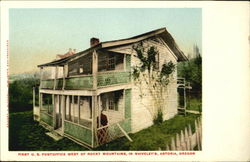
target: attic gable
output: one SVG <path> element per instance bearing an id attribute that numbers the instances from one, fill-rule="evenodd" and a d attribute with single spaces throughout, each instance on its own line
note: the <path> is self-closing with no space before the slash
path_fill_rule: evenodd
<path id="1" fill-rule="evenodd" d="M 154 39 L 157 37 L 162 38 L 162 39 L 165 43 L 176 56 L 177 57 L 177 61 L 185 61 L 189 59 L 185 56 L 185 55 L 179 48 L 174 39 L 171 35 L 166 29 L 167 28 L 162 28 L 149 32 L 133 37 L 126 39 L 119 40 L 113 41 L 103 42 L 102 44 L 102 48 L 110 48 L 122 46 L 131 44 L 145 40 L 150 39 Z"/>

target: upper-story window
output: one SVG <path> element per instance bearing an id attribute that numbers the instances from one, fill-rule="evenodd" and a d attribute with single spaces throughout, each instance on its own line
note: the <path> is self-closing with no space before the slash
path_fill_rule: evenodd
<path id="1" fill-rule="evenodd" d="M 107 70 L 115 70 L 115 58 L 117 58 L 113 55 L 112 55 L 108 57 L 108 61 Z"/>
<path id="2" fill-rule="evenodd" d="M 91 74 L 92 72 L 92 55 L 89 55 L 85 57 L 81 57 L 79 60 L 79 74 Z"/>
<path id="3" fill-rule="evenodd" d="M 155 57 L 155 70 L 159 70 L 159 66 L 160 62 L 159 57 L 159 52 Z"/>
<path id="4" fill-rule="evenodd" d="M 88 54 L 90 55 L 86 55 L 76 60 L 69 62 L 68 66 L 68 70 L 69 76 L 85 74 L 92 74 L 92 55 Z"/>
<path id="5" fill-rule="evenodd" d="M 78 73 L 78 60 L 77 60 L 70 62 L 68 65 L 68 69 L 69 75 L 77 75 Z"/>
<path id="6" fill-rule="evenodd" d="M 98 56 L 98 72 L 106 71 L 117 70 L 124 70 L 124 55 L 122 54 L 117 53 L 113 53 L 109 52 L 111 53 L 100 53 Z"/>
<path id="7" fill-rule="evenodd" d="M 111 53 L 100 53 L 98 56 L 98 72 L 116 70 L 124 70 L 124 55 L 122 54 L 117 53 L 113 53 L 109 52 Z M 92 55 L 90 54 L 88 55 L 82 56 L 82 57 L 72 61 L 68 63 L 68 72 L 69 76 L 79 75 L 84 74 L 92 74 Z"/>

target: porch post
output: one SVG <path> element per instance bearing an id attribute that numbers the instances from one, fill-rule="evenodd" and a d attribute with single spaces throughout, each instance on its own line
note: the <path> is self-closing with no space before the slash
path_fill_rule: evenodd
<path id="1" fill-rule="evenodd" d="M 40 69 L 40 81 L 38 93 L 39 97 L 38 98 L 39 112 L 39 116 L 38 120 L 40 123 L 41 115 L 41 95 L 40 91 L 42 87 L 42 78 L 43 80 L 42 75 L 43 75 L 42 72 L 42 66 Z"/>
<path id="2" fill-rule="evenodd" d="M 101 114 L 101 109 L 102 111 L 101 106 L 101 95 L 99 95 L 98 98 L 98 111 L 97 111 L 99 118 L 98 124 L 100 128 L 101 122 L 100 118 Z"/>
<path id="3" fill-rule="evenodd" d="M 63 67 L 63 85 L 62 90 L 66 89 L 65 88 L 65 84 L 66 70 L 65 66 L 66 66 L 65 64 Z"/>
<path id="4" fill-rule="evenodd" d="M 73 123 L 75 120 L 75 116 L 74 118 L 75 112 L 75 106 L 74 99 L 74 95 L 72 95 L 72 100 L 71 104 L 72 102 L 72 107 L 70 107 L 74 110 L 73 111 L 72 113 L 74 114 L 71 114 L 73 118 L 72 119 Z"/>
<path id="5" fill-rule="evenodd" d="M 69 106 L 70 108 L 69 103 L 69 95 L 67 95 L 66 98 L 66 106 L 65 115 L 67 110 L 68 111 L 68 115 L 69 115 L 67 118 L 68 121 L 69 117 L 71 113 L 70 114 L 70 110 Z M 66 119 L 66 114 L 65 117 Z"/>
<path id="6" fill-rule="evenodd" d="M 53 111 L 53 127 L 55 130 L 56 126 L 56 105 L 55 94 L 52 95 Z"/>
<path id="7" fill-rule="evenodd" d="M 127 71 L 126 62 L 126 58 L 127 54 L 124 54 L 123 65 L 124 63 L 124 70 L 122 71 Z"/>
<path id="8" fill-rule="evenodd" d="M 80 96 L 78 96 L 78 108 L 77 106 L 78 112 L 78 124 L 80 124 Z"/>
<path id="9" fill-rule="evenodd" d="M 39 122 L 41 118 L 41 114 L 42 104 L 42 94 L 40 92 L 39 90 Z"/>
<path id="10" fill-rule="evenodd" d="M 96 111 L 97 105 L 97 96 L 95 93 L 92 97 L 92 147 L 96 147 L 96 139 L 97 141 L 96 137 L 97 133 L 96 135 L 97 127 Z"/>
<path id="11" fill-rule="evenodd" d="M 40 93 L 40 110 L 42 110 L 43 104 L 43 95 L 44 94 Z"/>
<path id="12" fill-rule="evenodd" d="M 97 62 L 98 58 L 96 51 L 94 49 L 92 56 L 92 67 L 93 83 L 93 88 L 94 92 L 93 90 L 92 103 L 92 147 L 96 147 L 96 139 L 97 141 L 96 137 L 97 133 L 96 134 L 97 130 L 97 120 L 96 111 L 98 106 L 97 103 L 97 77 L 98 61 Z"/>
<path id="13" fill-rule="evenodd" d="M 60 120 L 62 119 L 61 115 L 62 111 L 61 108 L 62 106 L 61 101 L 62 95 L 57 95 L 57 101 L 58 105 L 57 103 L 58 108 L 57 106 L 58 113 L 58 117 L 57 122 L 59 125 L 56 126 L 59 128 L 60 128 Z"/>
<path id="14" fill-rule="evenodd" d="M 62 133 L 64 133 L 64 127 L 65 113 L 65 107 L 66 109 L 65 100 L 65 95 L 62 95 L 61 102 L 61 112 L 62 118 L 61 116 L 62 122 L 61 120 L 62 128 Z"/>
<path id="15" fill-rule="evenodd" d="M 43 73 L 42 75 L 43 69 L 43 67 L 41 67 L 40 70 L 40 78 L 39 91 L 40 93 L 40 90 L 42 87 Z M 39 100 L 40 102 L 40 97 Z"/>
<path id="16" fill-rule="evenodd" d="M 71 106 L 72 100 L 72 96 L 68 96 L 68 100 L 69 112 L 69 120 L 72 121 L 72 112 L 71 114 L 72 108 L 72 104 Z M 71 101 L 70 99 L 71 97 Z"/>
<path id="17" fill-rule="evenodd" d="M 57 75 L 58 71 L 58 66 L 56 66 L 55 69 L 55 73 L 54 84 L 54 88 L 53 88 L 55 91 L 56 87 L 56 81 L 57 77 L 58 73 Z"/>
<path id="18" fill-rule="evenodd" d="M 125 93 L 125 89 L 123 89 L 123 109 L 122 114 L 123 112 L 123 117 L 125 120 L 125 115 L 126 109 L 125 111 L 126 107 L 125 104 L 126 106 L 126 98 Z"/>

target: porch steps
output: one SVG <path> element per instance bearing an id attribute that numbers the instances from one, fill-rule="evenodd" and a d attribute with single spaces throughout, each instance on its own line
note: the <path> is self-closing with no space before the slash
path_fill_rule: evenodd
<path id="1" fill-rule="evenodd" d="M 63 133 L 61 128 L 59 128 L 55 130 L 54 129 L 53 133 L 60 136 L 63 136 Z"/>
<path id="2" fill-rule="evenodd" d="M 186 110 L 187 112 L 195 114 L 202 114 L 198 111 L 192 110 Z"/>
<path id="3" fill-rule="evenodd" d="M 47 132 L 46 135 L 50 136 L 52 138 L 56 141 L 58 141 L 62 139 L 63 137 L 59 135 L 56 133 L 51 132 Z"/>
<path id="4" fill-rule="evenodd" d="M 178 107 L 178 114 L 181 114 L 186 115 L 186 108 L 184 107 Z"/>

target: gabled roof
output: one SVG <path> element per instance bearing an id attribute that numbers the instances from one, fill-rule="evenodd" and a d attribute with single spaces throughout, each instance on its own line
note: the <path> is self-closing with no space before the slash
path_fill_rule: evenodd
<path id="1" fill-rule="evenodd" d="M 185 61 L 189 59 L 185 56 L 185 55 L 179 48 L 175 41 L 171 35 L 166 29 L 167 28 L 161 28 L 156 30 L 155 30 L 139 35 L 135 36 L 130 38 L 117 40 L 102 42 L 92 47 L 80 52 L 68 57 L 57 60 L 44 64 L 38 65 L 38 67 L 47 66 L 62 65 L 71 59 L 78 56 L 91 51 L 96 50 L 113 47 L 126 45 L 138 42 L 152 37 L 157 36 L 161 37 L 169 47 L 176 56 L 178 60 L 176 61 Z"/>

